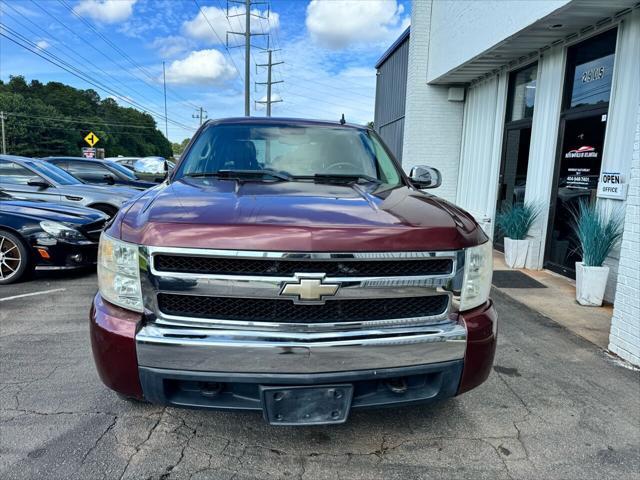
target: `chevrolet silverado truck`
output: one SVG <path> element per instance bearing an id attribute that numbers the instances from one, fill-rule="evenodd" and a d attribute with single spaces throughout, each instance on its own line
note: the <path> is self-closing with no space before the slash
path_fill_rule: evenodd
<path id="1" fill-rule="evenodd" d="M 497 316 L 489 296 L 492 271 L 492 244 L 470 215 L 447 201 L 422 191 L 441 184 L 437 169 L 416 166 L 408 177 L 374 131 L 365 127 L 338 123 L 287 119 L 242 118 L 208 121 L 195 135 L 169 178 L 123 207 L 101 236 L 98 263 L 99 290 L 90 311 L 91 341 L 97 369 L 103 382 L 122 397 L 178 407 L 261 411 L 271 425 L 303 425 L 345 422 L 351 409 L 427 403 L 459 395 L 481 384 L 489 375 L 496 347 Z"/>

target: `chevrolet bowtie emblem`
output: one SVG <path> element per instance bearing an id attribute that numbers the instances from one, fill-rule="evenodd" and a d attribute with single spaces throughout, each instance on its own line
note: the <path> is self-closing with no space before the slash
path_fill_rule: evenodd
<path id="1" fill-rule="evenodd" d="M 289 282 L 285 284 L 280 293 L 281 296 L 285 296 L 294 297 L 295 302 L 308 303 L 323 303 L 326 296 L 334 296 L 339 288 L 339 284 L 324 283 L 324 275 L 316 277 L 308 275 L 296 275 L 297 282 Z"/>

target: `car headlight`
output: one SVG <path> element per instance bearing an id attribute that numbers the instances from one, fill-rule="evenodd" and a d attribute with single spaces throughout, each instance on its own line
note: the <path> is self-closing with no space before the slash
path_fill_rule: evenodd
<path id="1" fill-rule="evenodd" d="M 468 310 L 484 304 L 488 300 L 491 286 L 493 267 L 493 255 L 492 242 L 488 241 L 478 246 L 465 249 L 465 260 L 463 282 L 460 298 L 460 311 Z"/>
<path id="2" fill-rule="evenodd" d="M 139 312 L 144 311 L 141 288 L 138 249 L 137 245 L 116 240 L 103 233 L 100 238 L 98 254 L 98 283 L 100 293 L 104 299 L 116 305 Z"/>
<path id="3" fill-rule="evenodd" d="M 77 230 L 64 224 L 52 221 L 44 221 L 40 222 L 41 229 L 51 236 L 57 239 L 66 240 L 72 240 L 76 241 L 81 240 L 88 240 L 85 236 Z"/>

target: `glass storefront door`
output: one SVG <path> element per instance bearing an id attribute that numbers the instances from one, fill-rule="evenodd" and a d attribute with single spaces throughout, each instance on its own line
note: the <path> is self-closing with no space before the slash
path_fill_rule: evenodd
<path id="1" fill-rule="evenodd" d="M 500 169 L 496 211 L 498 213 L 507 206 L 524 202 L 529 155 L 537 76 L 537 63 L 535 63 L 510 73 L 509 80 L 503 149 Z M 503 234 L 496 227 L 493 239 L 495 248 L 503 251 Z"/>
<path id="2" fill-rule="evenodd" d="M 575 277 L 575 262 L 581 260 L 576 237 L 574 233 L 572 211 L 576 210 L 580 201 L 595 202 L 598 181 L 601 169 L 610 93 L 612 84 L 616 37 L 616 30 L 612 29 L 568 48 L 563 109 L 561 116 L 558 153 L 554 186 L 552 196 L 545 256 L 545 267 L 571 277 Z"/>
<path id="3" fill-rule="evenodd" d="M 506 128 L 505 137 L 504 154 L 499 177 L 499 182 L 497 212 L 499 212 L 506 206 L 524 202 L 531 135 L 531 126 L 519 128 Z M 504 235 L 497 228 L 494 237 L 494 244 L 499 250 L 503 250 L 503 239 Z"/>
<path id="4" fill-rule="evenodd" d="M 569 276 L 574 275 L 575 262 L 581 260 L 572 226 L 573 222 L 572 212 L 576 211 L 580 201 L 594 202 L 602 161 L 602 154 L 606 125 L 606 112 L 598 114 L 563 120 L 563 133 L 555 201 L 552 205 L 553 221 L 548 246 L 547 267 Z"/>

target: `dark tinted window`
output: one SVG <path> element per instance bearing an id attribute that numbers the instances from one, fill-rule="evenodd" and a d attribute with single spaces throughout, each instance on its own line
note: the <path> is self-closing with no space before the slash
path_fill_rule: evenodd
<path id="1" fill-rule="evenodd" d="M 29 166 L 38 172 L 42 173 L 44 176 L 61 185 L 72 185 L 81 184 L 81 181 L 55 165 L 42 161 L 36 161 L 32 162 L 29 162 Z"/>
<path id="2" fill-rule="evenodd" d="M 38 176 L 28 169 L 16 163 L 4 161 L 0 161 L 0 183 L 19 185 L 26 185 L 29 179 Z"/>
<path id="3" fill-rule="evenodd" d="M 567 79 L 570 94 L 566 100 L 566 108 L 570 108 L 589 105 L 605 104 L 609 102 L 612 83 L 617 30 L 613 29 L 571 47 L 568 52 Z"/>
<path id="4" fill-rule="evenodd" d="M 119 172 L 121 177 L 125 177 L 131 180 L 138 180 L 135 174 L 124 166 L 116 162 L 109 161 L 105 164 L 108 168 L 115 172 Z"/>
<path id="5" fill-rule="evenodd" d="M 108 169 L 99 163 L 78 161 L 70 161 L 69 164 L 69 171 L 73 174 L 78 176 L 82 176 L 83 174 L 100 175 L 105 175 L 111 173 Z"/>

